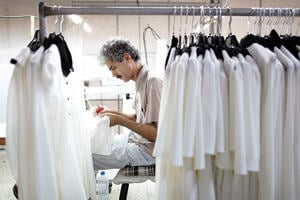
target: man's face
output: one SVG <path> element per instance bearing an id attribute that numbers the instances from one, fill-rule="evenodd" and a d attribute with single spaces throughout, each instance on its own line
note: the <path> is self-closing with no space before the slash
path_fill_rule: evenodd
<path id="1" fill-rule="evenodd" d="M 108 68 L 111 72 L 113 77 L 115 77 L 119 79 L 121 79 L 125 82 L 128 82 L 132 77 L 132 68 L 128 59 L 127 59 L 125 55 L 122 62 L 119 62 L 107 60 L 106 61 L 105 63 Z"/>

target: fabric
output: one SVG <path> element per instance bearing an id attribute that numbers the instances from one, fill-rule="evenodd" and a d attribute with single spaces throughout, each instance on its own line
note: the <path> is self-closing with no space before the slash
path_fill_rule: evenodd
<path id="1" fill-rule="evenodd" d="M 203 125 L 205 144 L 205 152 L 208 154 L 214 154 L 215 152 L 216 138 L 216 121 L 217 117 L 216 96 L 216 78 L 215 67 L 211 59 L 210 52 L 206 50 L 203 61 L 203 72 L 201 96 L 202 100 L 203 118 Z"/>
<path id="2" fill-rule="evenodd" d="M 197 79 L 198 77 L 199 84 L 198 91 L 196 91 L 196 96 L 198 100 L 195 109 L 197 114 L 196 118 L 197 120 L 196 124 L 195 143 L 194 168 L 198 170 L 202 170 L 205 169 L 206 165 L 205 160 L 205 144 L 204 146 L 205 141 L 204 137 L 203 120 L 203 111 L 202 113 L 203 107 L 201 95 L 202 93 L 202 75 L 203 77 L 202 71 L 203 67 L 202 60 L 203 62 L 203 57 L 204 56 L 200 55 L 197 57 L 199 72 Z"/>
<path id="3" fill-rule="evenodd" d="M 253 44 L 247 49 L 250 53 L 259 66 L 262 73 L 262 86 L 261 117 L 261 143 L 265 145 L 261 145 L 261 158 L 259 176 L 260 187 L 259 194 L 259 199 L 267 200 L 275 199 L 275 172 L 276 168 L 275 161 L 275 128 L 277 112 L 276 106 L 279 105 L 276 101 L 281 98 L 277 95 L 280 95 L 278 87 L 276 89 L 276 81 L 278 85 L 280 82 L 279 77 L 280 69 L 277 63 L 276 56 L 272 52 L 258 44 Z"/>
<path id="4" fill-rule="evenodd" d="M 184 112 L 183 131 L 184 135 L 183 140 L 183 156 L 188 157 L 194 157 L 195 141 L 195 135 L 197 131 L 196 128 L 196 124 L 198 120 L 197 116 L 197 112 L 194 111 L 195 107 L 199 102 L 198 102 L 197 93 L 199 90 L 200 83 L 199 82 L 200 79 L 198 77 L 200 73 L 196 54 L 196 47 L 192 47 L 191 49 L 191 53 L 190 57 L 188 61 L 189 64 L 188 64 L 186 72 L 185 85 L 185 89 L 186 95 L 183 95 L 186 97 L 184 101 Z"/>
<path id="5" fill-rule="evenodd" d="M 114 139 L 112 145 L 111 153 L 109 155 L 93 154 L 92 154 L 94 170 L 109 169 L 119 169 L 124 167 L 127 165 L 136 166 L 140 166 L 151 165 L 155 164 L 155 158 L 154 158 L 144 151 L 144 149 L 138 145 L 137 145 L 133 143 L 128 143 L 128 136 L 133 133 L 129 133 L 125 134 L 122 134 L 114 137 Z"/>
<path id="6" fill-rule="evenodd" d="M 7 124 L 7 151 L 12 173 L 18 184 L 19 199 L 58 199 L 58 195 L 57 178 L 55 172 L 55 165 L 53 157 L 49 132 L 45 129 L 46 125 L 45 113 L 43 111 L 45 106 L 42 93 L 35 93 L 36 90 L 40 92 L 41 86 L 39 83 L 40 73 L 42 68 L 40 64 L 43 56 L 43 48 L 41 48 L 33 54 L 27 48 L 22 50 L 20 54 L 15 59 L 17 62 L 10 84 L 8 97 Z M 45 182 L 45 177 L 50 182 Z M 46 169 L 47 174 L 43 173 Z M 33 105 L 40 105 L 38 107 Z M 19 113 L 17 116 L 15 113 Z"/>
<path id="7" fill-rule="evenodd" d="M 260 99 L 260 74 L 255 74 L 255 68 L 257 68 L 255 62 L 249 62 L 241 53 L 237 56 L 242 67 L 243 77 L 244 77 L 243 82 L 244 107 L 245 127 L 245 134 L 246 146 L 247 170 L 252 171 L 259 171 L 260 149 L 260 145 L 259 147 L 260 142 L 259 138 L 260 138 L 259 126 L 258 126 L 260 119 L 259 115 L 260 107 L 260 103 L 259 105 Z M 252 59 L 249 55 L 247 59 Z"/>
<path id="8" fill-rule="evenodd" d="M 112 145 L 114 134 L 112 128 L 111 129 L 109 125 L 110 123 L 110 118 L 106 116 L 101 118 L 92 116 L 92 112 L 87 114 L 88 119 L 87 122 L 89 122 L 89 129 L 88 131 L 90 135 L 91 139 L 91 152 L 97 154 L 106 155 L 110 155 L 112 150 Z"/>
<path id="9" fill-rule="evenodd" d="M 175 85 L 172 83 L 175 83 L 173 79 L 174 79 L 173 72 L 172 68 L 175 62 L 173 62 L 175 58 L 175 48 L 172 48 L 170 51 L 169 57 L 164 78 L 164 82 L 162 90 L 161 101 L 160 109 L 159 114 L 159 121 L 157 129 L 157 133 L 156 144 L 153 151 L 153 156 L 158 157 L 164 157 L 171 154 L 171 145 L 169 141 L 171 141 L 167 138 L 170 137 L 170 126 L 168 126 L 170 118 L 170 117 L 167 116 L 173 116 L 172 112 L 174 112 L 170 109 L 168 109 L 168 106 L 172 106 L 174 105 L 173 98 L 169 98 L 172 94 L 172 87 Z"/>
<path id="10" fill-rule="evenodd" d="M 170 52 L 170 59 L 168 60 L 159 117 L 158 139 L 154 149 L 154 154 L 156 158 L 156 190 L 158 199 L 180 199 L 265 200 L 296 199 L 298 195 L 299 175 L 299 133 L 299 115 L 300 111 L 299 98 L 299 72 L 300 62 L 283 46 L 272 51 L 258 44 L 254 43 L 247 49 L 251 55 L 238 54 L 230 57 L 227 51 L 222 51 L 223 60 L 218 60 L 213 50 L 206 50 L 203 56 L 203 49 L 191 47 L 181 50 L 173 48 Z M 195 63 L 195 50 L 199 55 Z M 193 109 L 190 104 L 194 104 Z"/>
<path id="11" fill-rule="evenodd" d="M 150 124 L 154 122 L 158 122 L 159 112 L 160 101 L 161 97 L 162 85 L 163 83 L 161 79 L 154 76 L 149 71 L 146 67 L 142 67 L 137 78 L 136 83 L 136 92 L 135 99 L 134 108 L 136 112 L 136 123 Z M 134 133 L 129 137 L 129 142 L 133 142 L 139 145 L 150 155 L 152 155 L 154 146 L 154 142 L 150 141 L 138 134 Z"/>
<path id="12" fill-rule="evenodd" d="M 25 49 L 15 58 L 16 62 L 15 71 L 10 84 L 10 90 L 8 99 L 10 103 L 8 106 L 7 131 L 11 134 L 8 138 L 8 154 L 12 171 L 18 185 L 19 199 L 50 199 L 54 200 L 59 199 L 95 199 L 95 180 L 93 173 L 89 140 L 87 139 L 88 135 L 83 130 L 83 126 L 78 126 L 84 124 L 80 119 L 82 115 L 70 87 L 67 87 L 68 83 L 63 77 L 61 69 L 59 52 L 55 45 L 52 45 L 45 51 L 42 45 L 35 53 L 31 53 L 29 49 Z M 18 113 L 13 109 L 18 109 Z M 17 84 L 21 87 L 16 88 Z M 77 90 L 80 88 L 76 86 Z"/>
<path id="13" fill-rule="evenodd" d="M 279 60 L 285 68 L 286 72 L 286 100 L 285 111 L 284 115 L 285 115 L 283 139 L 282 144 L 282 175 L 283 181 L 282 186 L 283 192 L 283 196 L 289 199 L 296 199 L 295 193 L 296 195 L 295 184 L 295 170 L 294 157 L 289 155 L 293 155 L 294 147 L 294 122 L 295 124 L 294 117 L 295 96 L 296 80 L 296 76 L 294 63 L 285 55 L 281 51 L 281 50 L 275 47 L 274 52 Z"/>
<path id="14" fill-rule="evenodd" d="M 175 90 L 176 76 L 176 72 L 175 68 L 177 64 L 178 64 L 180 60 L 180 56 L 176 54 L 176 57 L 174 57 L 174 61 L 167 69 L 165 79 L 166 83 L 164 83 L 164 89 L 166 89 L 166 93 L 164 93 L 164 97 L 165 99 L 162 104 L 162 109 L 160 112 L 159 118 L 160 122 L 158 125 L 158 137 L 156 142 L 160 143 L 159 144 L 154 146 L 158 146 L 158 150 L 156 154 L 154 155 L 157 157 L 169 158 L 171 156 L 173 147 L 172 140 L 173 135 L 174 131 L 174 126 L 168 126 L 174 121 L 176 117 L 175 112 L 176 114 L 176 110 L 168 108 L 174 108 L 176 105 Z M 174 54 L 175 56 L 175 48 L 174 50 Z M 171 56 L 170 59 L 171 61 Z"/>
<path id="15" fill-rule="evenodd" d="M 155 176 L 155 165 L 151 165 L 149 166 L 127 166 L 121 169 L 121 173 L 125 176 Z"/>

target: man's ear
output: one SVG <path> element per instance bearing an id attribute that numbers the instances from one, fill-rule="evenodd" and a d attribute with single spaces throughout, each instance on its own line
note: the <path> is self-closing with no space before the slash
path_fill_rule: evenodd
<path id="1" fill-rule="evenodd" d="M 130 54 L 126 53 L 124 53 L 123 58 L 126 62 L 130 61 L 131 59 L 131 58 Z"/>

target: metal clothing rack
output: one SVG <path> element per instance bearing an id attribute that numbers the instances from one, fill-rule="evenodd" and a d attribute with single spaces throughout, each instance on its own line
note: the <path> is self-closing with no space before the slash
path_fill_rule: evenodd
<path id="1" fill-rule="evenodd" d="M 43 2 L 39 2 L 39 20 L 40 34 L 42 41 L 46 36 L 46 16 L 63 15 L 69 15 L 73 14 L 84 15 L 174 15 L 177 6 L 177 15 L 178 13 L 178 9 L 187 8 L 183 3 L 172 4 L 172 6 L 166 6 L 157 2 L 154 7 L 149 6 L 141 7 L 130 7 L 111 5 L 113 6 L 99 7 L 70 7 L 52 6 L 48 6 Z M 257 17 L 269 16 L 271 13 L 274 16 L 280 15 L 284 17 L 285 16 L 290 16 L 291 9 L 294 11 L 293 16 L 300 16 L 300 8 L 264 8 L 262 13 L 262 8 L 225 8 L 205 7 L 202 14 L 206 16 L 210 16 L 217 15 L 220 11 L 222 16 L 259 16 Z M 185 15 L 199 15 L 200 6 L 204 6 L 200 2 L 199 4 L 195 4 L 193 8 L 186 11 Z"/>

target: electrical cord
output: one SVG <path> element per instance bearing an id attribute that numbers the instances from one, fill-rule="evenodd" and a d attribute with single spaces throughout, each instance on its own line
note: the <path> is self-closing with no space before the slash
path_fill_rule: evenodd
<path id="1" fill-rule="evenodd" d="M 143 40 L 145 55 L 146 64 L 148 65 L 147 51 L 146 42 L 146 34 L 147 30 L 150 30 L 153 36 L 157 41 L 157 39 L 161 39 L 161 38 L 157 32 L 151 27 L 149 25 L 144 29 L 143 34 Z"/>

